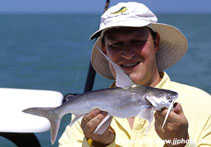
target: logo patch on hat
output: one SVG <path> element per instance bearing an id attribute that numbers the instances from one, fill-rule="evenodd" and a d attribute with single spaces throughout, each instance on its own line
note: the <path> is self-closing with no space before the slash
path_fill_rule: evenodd
<path id="1" fill-rule="evenodd" d="M 122 13 L 127 11 L 127 7 L 123 7 L 121 8 L 117 11 L 110 13 L 113 14 L 117 14 Z"/>

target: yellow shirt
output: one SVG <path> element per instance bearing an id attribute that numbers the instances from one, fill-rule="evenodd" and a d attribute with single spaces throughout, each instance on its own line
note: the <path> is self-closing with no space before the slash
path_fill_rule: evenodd
<path id="1" fill-rule="evenodd" d="M 185 115 L 188 120 L 189 124 L 189 135 L 191 140 L 187 143 L 186 147 L 205 146 L 211 146 L 211 96 L 205 92 L 197 88 L 182 84 L 171 81 L 167 74 L 165 72 L 161 81 L 155 88 L 159 88 L 172 90 L 178 92 L 179 96 L 177 100 L 182 106 Z M 112 121 L 111 126 L 115 131 L 116 135 L 115 139 L 113 143 L 107 146 L 108 147 L 160 147 L 165 145 L 165 141 L 161 140 L 157 134 L 154 127 L 154 119 L 148 132 L 146 133 L 148 126 L 148 121 L 135 117 L 133 128 L 131 129 L 128 122 L 127 118 L 121 118 L 113 117 Z M 71 127 L 67 126 L 65 131 L 59 141 L 59 147 L 65 147 L 69 146 L 74 147 L 90 147 L 87 141 L 84 137 L 82 130 L 80 126 L 80 120 Z M 177 144 L 185 140 L 178 140 L 175 138 L 172 143 Z"/>

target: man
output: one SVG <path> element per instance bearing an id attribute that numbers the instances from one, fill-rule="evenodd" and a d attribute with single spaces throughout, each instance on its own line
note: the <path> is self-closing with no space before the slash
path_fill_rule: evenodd
<path id="1" fill-rule="evenodd" d="M 99 146 L 101 147 L 106 146 L 110 147 L 123 146 L 127 147 L 146 146 L 197 146 L 204 145 L 211 146 L 211 98 L 209 94 L 199 89 L 171 81 L 167 74 L 163 71 L 174 64 L 183 56 L 187 49 L 187 41 L 183 34 L 177 29 L 171 25 L 157 23 L 157 17 L 143 4 L 132 2 L 120 3 L 112 7 L 102 15 L 101 22 L 99 30 L 92 35 L 91 39 L 98 37 L 93 47 L 92 56 L 92 64 L 95 70 L 104 77 L 111 79 L 115 79 L 116 74 L 114 69 L 97 49 L 97 46 L 130 77 L 134 83 L 158 88 L 169 89 L 177 92 L 179 96 L 170 114 L 164 127 L 161 127 L 168 109 L 164 109 L 155 112 L 153 123 L 147 133 L 148 121 L 135 117 L 122 119 L 114 117 L 109 128 L 101 135 L 93 133 L 98 124 L 101 122 L 106 115 L 106 112 L 95 109 L 83 117 L 81 121 L 76 123 L 71 127 L 67 127 L 65 132 L 59 142 L 61 146 Z M 114 84 L 110 87 L 115 87 Z"/>

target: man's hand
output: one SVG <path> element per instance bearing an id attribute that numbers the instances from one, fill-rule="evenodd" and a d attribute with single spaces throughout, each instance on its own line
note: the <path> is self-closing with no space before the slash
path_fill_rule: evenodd
<path id="1" fill-rule="evenodd" d="M 108 112 L 101 111 L 98 109 L 94 109 L 89 113 L 84 116 L 81 122 L 81 127 L 86 138 L 90 138 L 91 139 L 96 143 L 96 142 L 99 143 L 106 145 L 107 145 L 113 142 L 114 138 L 115 138 L 115 134 L 114 130 L 110 127 L 108 127 L 108 128 L 104 133 L 100 135 L 98 134 L 94 134 L 94 132 L 99 123 L 103 120 L 107 113 Z"/>
<path id="2" fill-rule="evenodd" d="M 171 144 L 167 144 L 167 142 L 165 142 L 167 146 L 175 146 L 175 144 L 173 144 L 173 141 L 178 140 L 176 141 L 182 140 L 186 140 L 189 138 L 188 131 L 188 122 L 185 116 L 181 106 L 179 103 L 175 103 L 173 111 L 170 112 L 166 122 L 163 128 L 162 127 L 163 122 L 167 112 L 167 110 L 166 108 L 161 110 L 162 111 L 156 111 L 155 114 L 155 129 L 157 133 L 162 140 L 171 140 Z M 178 147 L 183 146 L 185 146 L 185 143 L 184 143 L 177 144 Z"/>

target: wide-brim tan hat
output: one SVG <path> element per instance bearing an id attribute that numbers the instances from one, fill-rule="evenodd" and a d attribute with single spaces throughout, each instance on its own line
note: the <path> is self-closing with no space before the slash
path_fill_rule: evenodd
<path id="1" fill-rule="evenodd" d="M 158 68 L 159 71 L 163 71 L 174 64 L 179 61 L 186 52 L 188 47 L 187 41 L 184 35 L 176 28 L 170 25 L 165 24 L 161 23 L 157 23 L 157 19 L 156 15 L 147 8 L 144 4 L 133 2 L 129 2 L 127 3 L 119 3 L 106 11 L 101 17 L 100 27 L 96 32 L 91 35 L 91 39 L 98 37 L 94 45 L 93 46 L 92 51 L 91 62 L 94 69 L 100 74 L 105 77 L 110 79 L 114 79 L 114 78 L 110 70 L 108 62 L 102 54 L 98 51 L 97 47 L 101 49 L 101 40 L 104 34 L 104 32 L 112 28 L 125 27 L 147 27 L 151 28 L 155 32 L 159 33 L 160 37 L 160 44 L 159 49 L 156 55 Z"/>

